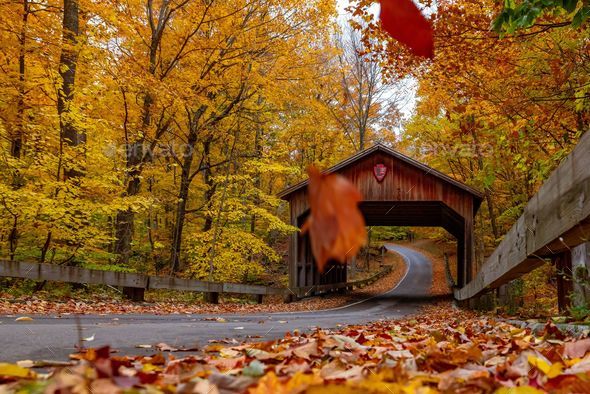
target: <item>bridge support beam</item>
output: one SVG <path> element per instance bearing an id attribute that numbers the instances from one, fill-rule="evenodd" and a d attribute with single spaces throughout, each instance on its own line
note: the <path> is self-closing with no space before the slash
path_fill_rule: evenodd
<path id="1" fill-rule="evenodd" d="M 572 263 L 573 285 L 574 290 L 572 298 L 572 303 L 576 306 L 588 306 L 590 303 L 590 242 L 586 242 L 572 248 Z"/>
<path id="2" fill-rule="evenodd" d="M 466 220 L 463 226 L 463 232 L 456 235 L 457 243 L 457 286 L 461 288 L 467 284 L 472 279 L 474 270 L 473 266 L 475 262 L 474 256 L 473 235 L 473 222 L 470 220 Z"/>
<path id="3" fill-rule="evenodd" d="M 558 307 L 560 312 L 566 312 L 571 304 L 571 297 L 573 292 L 572 269 L 572 256 L 571 251 L 567 250 L 559 254 L 552 256 L 552 261 L 555 265 L 557 273 L 557 283 Z"/>
<path id="4" fill-rule="evenodd" d="M 465 277 L 466 258 L 465 251 L 465 241 L 463 236 L 458 236 L 457 239 L 457 285 L 460 289 L 467 283 Z"/>
<path id="5" fill-rule="evenodd" d="M 472 218 L 466 218 L 465 229 L 465 243 L 466 265 L 466 283 L 469 283 L 473 278 L 475 270 L 475 255 L 474 240 L 473 236 L 474 230 L 473 226 L 474 224 Z"/>

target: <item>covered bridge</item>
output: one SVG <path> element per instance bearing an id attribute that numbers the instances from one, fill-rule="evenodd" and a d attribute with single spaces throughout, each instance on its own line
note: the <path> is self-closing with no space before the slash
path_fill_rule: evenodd
<path id="1" fill-rule="evenodd" d="M 473 239 L 474 217 L 482 201 L 482 195 L 477 191 L 436 170 L 406 156 L 381 144 L 377 144 L 343 161 L 327 170 L 328 173 L 337 173 L 349 179 L 358 189 L 364 197 L 360 207 L 368 226 L 434 226 L 444 228 L 457 239 L 458 286 L 462 287 L 471 280 L 474 256 Z M 335 265 L 322 274 L 318 272 L 311 252 L 309 235 L 292 234 L 289 244 L 289 285 L 291 289 L 346 282 L 346 265 Z M 300 228 L 309 213 L 307 190 L 308 181 L 306 180 L 281 191 L 278 196 L 290 203 L 290 223 Z"/>

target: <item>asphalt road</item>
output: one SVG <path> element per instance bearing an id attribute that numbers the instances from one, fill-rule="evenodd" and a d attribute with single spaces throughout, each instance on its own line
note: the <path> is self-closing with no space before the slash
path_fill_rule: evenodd
<path id="1" fill-rule="evenodd" d="M 108 344 L 123 354 L 153 354 L 154 350 L 135 347 L 141 344 L 153 345 L 162 342 L 175 347 L 191 348 L 204 346 L 211 339 L 235 338 L 239 341 L 249 337 L 261 336 L 253 340 L 269 340 L 284 336 L 285 332 L 297 329 L 303 332 L 317 327 L 333 328 L 339 325 L 360 324 L 381 319 L 398 318 L 415 312 L 424 298 L 428 297 L 432 275 L 431 262 L 422 254 L 401 246 L 390 244 L 387 248 L 402 255 L 407 263 L 409 269 L 396 288 L 382 295 L 358 301 L 344 307 L 319 311 L 259 314 L 222 314 L 226 322 L 217 322 L 204 319 L 218 316 L 194 314 L 190 315 L 81 315 L 81 336 L 85 338 L 94 336 L 94 341 L 84 343 L 91 348 Z M 15 317 L 0 317 L 0 362 L 14 362 L 20 360 L 66 360 L 75 349 L 79 336 L 75 316 L 60 317 L 40 314 L 31 323 L 15 322 Z M 175 353 L 178 357 L 184 353 Z"/>

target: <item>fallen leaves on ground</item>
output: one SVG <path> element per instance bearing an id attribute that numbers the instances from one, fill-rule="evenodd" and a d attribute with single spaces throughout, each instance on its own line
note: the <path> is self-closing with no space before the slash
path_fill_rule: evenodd
<path id="1" fill-rule="evenodd" d="M 456 309 L 447 303 L 425 308 L 419 315 L 399 320 L 378 321 L 367 325 L 348 326 L 337 330 L 319 330 L 309 333 L 288 333 L 277 341 L 251 343 L 211 344 L 197 355 L 177 358 L 168 352 L 166 357 L 159 353 L 148 356 L 118 356 L 108 348 L 90 349 L 73 357 L 80 360 L 77 365 L 67 368 L 56 368 L 46 378 L 18 365 L 0 364 L 1 385 L 0 391 L 84 393 L 133 391 L 156 393 L 278 393 L 424 393 L 453 392 L 476 393 L 562 393 L 590 391 L 590 357 L 588 339 L 567 338 L 549 322 L 544 332 L 536 335 L 530 331 L 490 317 Z"/>

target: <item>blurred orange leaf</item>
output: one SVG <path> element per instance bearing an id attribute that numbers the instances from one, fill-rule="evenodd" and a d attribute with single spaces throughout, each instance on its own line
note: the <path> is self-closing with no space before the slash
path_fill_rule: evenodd
<path id="1" fill-rule="evenodd" d="M 360 193 L 351 182 L 338 174 L 323 174 L 316 168 L 312 166 L 308 169 L 309 178 L 308 197 L 311 210 L 311 214 L 302 227 L 302 233 L 309 231 L 312 250 L 319 271 L 323 272 L 328 260 L 334 260 L 345 264 L 347 257 L 355 256 L 367 238 L 364 219 L 358 207 L 358 203 L 362 200 Z"/>

